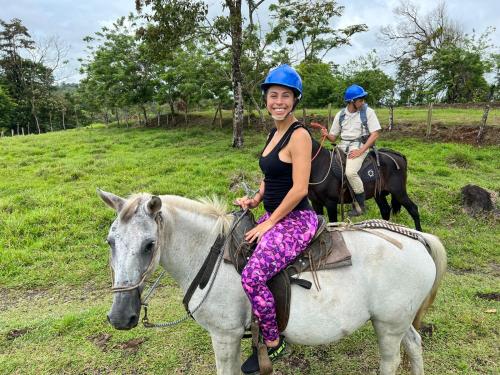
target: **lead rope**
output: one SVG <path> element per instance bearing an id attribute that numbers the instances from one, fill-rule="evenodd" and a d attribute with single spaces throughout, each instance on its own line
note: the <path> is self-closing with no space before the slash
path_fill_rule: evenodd
<path id="1" fill-rule="evenodd" d="M 160 280 L 165 273 L 164 269 L 157 279 L 148 292 L 141 305 L 144 306 L 144 316 L 142 320 L 143 326 L 146 328 L 162 328 L 174 326 L 183 322 L 192 317 L 193 315 L 200 307 L 203 304 L 212 288 L 220 267 L 221 262 L 223 258 L 224 251 L 223 250 L 225 247 L 228 239 L 234 230 L 241 219 L 245 216 L 249 209 L 245 209 L 238 219 L 234 222 L 228 234 L 225 239 L 224 243 L 221 248 L 215 266 L 215 270 L 209 284 L 205 294 L 202 299 L 198 304 L 192 311 L 188 311 L 185 316 L 176 320 L 168 322 L 158 323 L 150 323 L 147 314 L 147 309 L 148 305 L 147 301 L 150 297 L 157 286 Z"/>

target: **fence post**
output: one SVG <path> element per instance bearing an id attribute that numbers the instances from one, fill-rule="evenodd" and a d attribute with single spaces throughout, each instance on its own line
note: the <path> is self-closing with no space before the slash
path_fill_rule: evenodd
<path id="1" fill-rule="evenodd" d="M 394 106 L 392 102 L 389 106 L 389 126 L 388 130 L 391 131 L 393 129 L 394 121 Z"/>
<path id="2" fill-rule="evenodd" d="M 484 134 L 484 130 L 488 116 L 491 102 L 493 102 L 494 93 L 495 85 L 491 85 L 490 92 L 489 96 L 488 101 L 485 106 L 482 117 L 476 141 L 478 145 L 481 143 Z"/>
<path id="3" fill-rule="evenodd" d="M 428 108 L 427 125 L 426 133 L 426 137 L 429 137 L 431 132 L 432 116 L 433 102 L 430 102 Z"/>

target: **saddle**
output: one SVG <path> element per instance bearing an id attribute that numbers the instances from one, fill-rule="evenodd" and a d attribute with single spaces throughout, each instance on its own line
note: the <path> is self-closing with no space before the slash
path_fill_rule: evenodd
<path id="1" fill-rule="evenodd" d="M 290 265 L 271 279 L 267 284 L 275 300 L 277 320 L 280 332 L 284 331 L 287 325 L 290 311 L 291 289 L 291 284 L 296 284 L 307 289 L 311 289 L 312 283 L 304 279 L 300 279 L 300 274 L 304 272 L 312 272 L 313 278 L 316 288 L 320 289 L 316 271 L 320 270 L 337 268 L 351 265 L 351 257 L 340 231 L 328 231 L 324 216 L 318 216 L 319 222 L 318 229 L 312 241 L 305 251 Z M 249 212 L 240 218 L 244 211 L 235 213 L 235 220 L 239 220 L 224 248 L 224 254 L 223 258 L 226 263 L 232 263 L 236 270 L 240 274 L 256 247 L 256 243 L 249 243 L 244 240 L 244 234 L 256 225 L 253 214 Z"/>
<path id="2" fill-rule="evenodd" d="M 375 150 L 371 150 L 368 154 L 363 163 L 358 173 L 364 185 L 365 184 L 374 181 L 378 181 L 380 177 L 379 166 L 379 160 Z M 340 149 L 341 148 L 336 147 L 333 152 L 335 153 L 334 158 L 332 165 L 332 171 L 335 176 L 339 179 L 345 178 L 345 169 L 347 156 L 345 152 Z"/>

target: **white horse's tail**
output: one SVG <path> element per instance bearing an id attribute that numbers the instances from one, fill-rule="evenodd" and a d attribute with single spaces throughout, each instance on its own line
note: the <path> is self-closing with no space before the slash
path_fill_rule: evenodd
<path id="1" fill-rule="evenodd" d="M 434 283 L 430 292 L 420 307 L 413 321 L 413 326 L 418 330 L 422 321 L 423 317 L 428 309 L 432 304 L 436 296 L 439 287 L 447 268 L 447 258 L 446 251 L 440 240 L 436 236 L 426 233 L 422 233 L 430 248 L 430 254 L 433 259 L 436 266 L 436 277 Z"/>

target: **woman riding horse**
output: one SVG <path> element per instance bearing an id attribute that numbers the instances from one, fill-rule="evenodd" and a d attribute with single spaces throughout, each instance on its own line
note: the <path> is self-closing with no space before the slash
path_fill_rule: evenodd
<path id="1" fill-rule="evenodd" d="M 242 208 L 255 208 L 263 201 L 266 212 L 258 221 L 258 225 L 246 234 L 246 240 L 259 242 L 242 273 L 242 286 L 252 305 L 252 310 L 258 321 L 271 360 L 275 359 L 282 353 L 285 346 L 284 338 L 280 336 L 277 324 L 274 298 L 267 285 L 268 281 L 293 261 L 300 253 L 304 251 L 316 232 L 318 220 L 307 199 L 308 187 L 311 165 L 312 141 L 309 133 L 297 120 L 293 112 L 302 95 L 302 83 L 299 74 L 289 65 L 282 65 L 270 71 L 261 87 L 267 109 L 274 120 L 275 126 L 271 131 L 259 160 L 259 164 L 264 176 L 258 191 L 253 198 L 244 197 L 236 200 Z M 257 354 L 255 351 L 244 363 L 241 368 L 244 373 L 254 373 L 259 370 Z"/>

